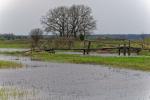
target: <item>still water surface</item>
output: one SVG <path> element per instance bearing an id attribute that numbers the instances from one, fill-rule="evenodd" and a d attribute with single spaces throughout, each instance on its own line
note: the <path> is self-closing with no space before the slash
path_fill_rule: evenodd
<path id="1" fill-rule="evenodd" d="M 150 100 L 150 73 L 148 72 L 133 71 L 129 70 L 120 69 L 116 69 L 99 65 L 94 65 L 72 64 L 54 63 L 38 61 L 33 61 L 28 57 L 18 57 L 1 55 L 0 60 L 4 60 L 13 61 L 17 62 L 22 63 L 26 66 L 25 67 L 21 69 L 6 69 L 0 70 L 0 85 L 3 86 L 14 86 L 18 88 L 23 87 L 23 89 L 27 89 L 34 90 L 38 91 L 37 95 L 31 98 L 30 97 L 30 96 L 25 99 L 32 100 Z"/>

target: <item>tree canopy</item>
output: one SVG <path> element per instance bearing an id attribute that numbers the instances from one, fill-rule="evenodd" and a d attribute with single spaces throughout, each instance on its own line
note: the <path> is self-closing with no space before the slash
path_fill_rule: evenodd
<path id="1" fill-rule="evenodd" d="M 96 29 L 96 22 L 93 17 L 92 15 L 92 11 L 90 7 L 82 5 L 74 5 L 70 7 L 67 7 L 63 6 L 52 9 L 50 9 L 46 15 L 42 17 L 41 23 L 42 23 L 46 32 L 51 32 L 51 33 L 59 35 L 61 37 L 75 37 L 75 38 L 81 34 L 85 35 L 88 34 L 92 33 L 93 30 Z"/>

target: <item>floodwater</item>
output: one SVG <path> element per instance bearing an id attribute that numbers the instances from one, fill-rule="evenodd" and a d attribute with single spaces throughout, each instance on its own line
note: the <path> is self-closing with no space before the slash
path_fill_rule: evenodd
<path id="1" fill-rule="evenodd" d="M 0 52 L 8 52 L 21 51 L 26 51 L 30 49 L 25 49 L 17 48 L 19 49 L 15 48 L 0 48 Z"/>
<path id="2" fill-rule="evenodd" d="M 100 53 L 90 52 L 89 55 L 92 56 L 101 56 L 108 57 L 112 56 L 119 57 L 118 53 Z M 22 51 L 27 51 L 31 49 L 27 49 L 15 48 L 0 48 L 0 52 L 9 52 Z M 83 55 L 83 52 L 66 52 L 56 51 L 57 54 L 70 54 Z M 131 56 L 137 56 L 137 54 L 135 53 L 131 53 L 130 57 Z M 122 53 L 120 56 L 124 56 Z M 126 56 L 128 56 L 127 54 Z"/>
<path id="3" fill-rule="evenodd" d="M 74 64 L 56 63 L 45 62 L 39 61 L 32 61 L 32 59 L 28 57 L 18 57 L 1 55 L 0 60 L 4 60 L 13 61 L 20 63 L 24 63 L 25 67 L 20 69 L 1 69 L 0 72 L 0 85 L 3 86 L 14 86 L 18 88 L 20 88 L 38 91 L 36 95 L 31 98 L 26 96 L 26 100 L 150 100 L 150 73 L 148 72 L 135 71 L 122 69 L 116 69 L 99 65 Z"/>
<path id="4" fill-rule="evenodd" d="M 119 55 L 118 53 L 99 53 L 91 52 L 87 55 L 92 56 L 97 56 L 110 57 L 110 56 L 113 57 L 117 57 L 124 56 L 123 54 L 120 54 L 120 56 Z M 70 54 L 83 55 L 83 53 L 81 52 L 59 52 L 61 51 L 57 52 L 57 54 Z M 130 57 L 131 56 L 134 57 L 135 56 L 139 56 L 135 53 L 131 53 Z M 128 54 L 125 55 L 128 56 Z"/>

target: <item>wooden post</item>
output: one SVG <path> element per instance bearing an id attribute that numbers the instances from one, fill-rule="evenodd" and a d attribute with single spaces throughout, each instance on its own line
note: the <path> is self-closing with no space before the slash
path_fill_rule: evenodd
<path id="1" fill-rule="evenodd" d="M 121 53 L 120 43 L 118 49 L 119 57 Z"/>
<path id="2" fill-rule="evenodd" d="M 129 39 L 129 43 L 128 52 L 128 56 L 132 55 L 131 54 L 131 41 Z"/>
<path id="3" fill-rule="evenodd" d="M 90 51 L 91 41 L 88 42 L 87 54 L 89 54 Z"/>
<path id="4" fill-rule="evenodd" d="M 123 53 L 125 57 L 126 55 L 126 44 L 124 42 Z"/>
<path id="5" fill-rule="evenodd" d="M 85 49 L 83 49 L 83 55 L 85 55 Z"/>
<path id="6" fill-rule="evenodd" d="M 139 55 L 139 51 L 137 49 L 136 51 L 137 55 Z"/>

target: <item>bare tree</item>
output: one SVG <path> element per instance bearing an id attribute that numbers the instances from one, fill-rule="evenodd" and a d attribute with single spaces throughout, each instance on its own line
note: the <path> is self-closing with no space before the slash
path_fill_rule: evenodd
<path id="1" fill-rule="evenodd" d="M 76 37 L 80 35 L 81 34 L 83 34 L 85 37 L 85 35 L 91 33 L 95 28 L 96 30 L 96 22 L 93 17 L 92 15 L 92 11 L 91 8 L 83 5 L 73 5 L 70 9 L 70 13 L 71 23 L 70 21 L 71 27 L 71 33 L 73 33 L 74 37 Z"/>
<path id="2" fill-rule="evenodd" d="M 42 22 L 43 25 L 44 23 L 45 31 L 49 32 L 52 32 L 54 34 L 59 34 L 61 38 L 62 37 L 66 35 L 65 34 L 67 30 L 68 15 L 67 11 L 68 13 L 68 8 L 64 7 L 60 7 L 50 10 L 49 11 L 46 15 L 46 16 L 43 17 L 41 22 Z"/>
<path id="3" fill-rule="evenodd" d="M 50 10 L 49 11 L 46 15 L 46 16 L 43 17 L 41 21 L 44 26 L 45 30 L 45 31 L 55 33 L 60 35 L 60 37 L 75 37 L 75 38 L 81 34 L 84 34 L 84 37 L 87 34 L 92 32 L 96 27 L 96 22 L 93 17 L 91 8 L 83 5 L 74 5 L 69 8 L 70 7 L 60 7 Z"/>
<path id="4" fill-rule="evenodd" d="M 39 28 L 35 28 L 37 29 L 32 29 L 30 32 L 31 44 L 31 48 L 33 51 L 36 47 L 39 48 L 40 44 L 40 40 L 41 40 L 43 36 L 43 31 Z"/>

